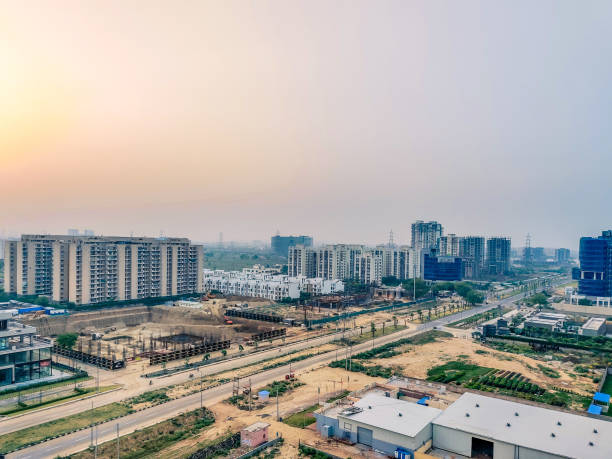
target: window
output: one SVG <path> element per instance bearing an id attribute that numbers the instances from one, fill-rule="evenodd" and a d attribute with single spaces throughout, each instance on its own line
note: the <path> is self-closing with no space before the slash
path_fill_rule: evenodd
<path id="1" fill-rule="evenodd" d="M 352 429 L 352 424 L 350 423 L 344 422 L 344 430 L 351 431 Z"/>

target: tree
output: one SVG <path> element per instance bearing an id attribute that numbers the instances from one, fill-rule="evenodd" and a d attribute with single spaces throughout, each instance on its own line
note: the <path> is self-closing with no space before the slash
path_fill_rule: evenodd
<path id="1" fill-rule="evenodd" d="M 455 290 L 461 297 L 466 298 L 467 294 L 471 291 L 472 291 L 472 287 L 467 283 L 463 282 L 458 282 L 456 283 L 455 284 Z"/>
<path id="2" fill-rule="evenodd" d="M 587 306 L 593 305 L 591 304 L 593 303 L 589 300 L 585 298 L 583 298 L 578 300 L 578 305 Z"/>
<path id="3" fill-rule="evenodd" d="M 239 352 L 243 352 L 244 350 L 244 346 L 241 344 L 239 344 Z"/>
<path id="4" fill-rule="evenodd" d="M 222 349 L 221 352 L 224 357 L 227 355 L 227 351 L 226 349 Z"/>
<path id="5" fill-rule="evenodd" d="M 386 276 L 381 279 L 383 285 L 390 286 L 394 287 L 400 285 L 401 281 L 396 277 L 394 276 Z"/>
<path id="6" fill-rule="evenodd" d="M 74 333 L 66 333 L 64 334 L 60 334 L 56 339 L 57 344 L 61 347 L 67 348 L 70 349 L 75 345 L 78 338 L 78 335 Z"/>
<path id="7" fill-rule="evenodd" d="M 371 327 L 371 331 L 373 337 L 375 335 L 376 327 L 374 322 L 372 321 L 370 325 Z"/>
<path id="8" fill-rule="evenodd" d="M 392 317 L 393 319 L 394 327 L 396 330 L 398 322 L 397 316 L 393 315 Z"/>
<path id="9" fill-rule="evenodd" d="M 424 297 L 430 290 L 430 288 L 424 280 L 417 278 L 415 282 L 412 278 L 407 280 L 402 283 L 402 287 L 406 290 L 410 298 L 415 299 L 413 296 L 414 290 L 416 290 L 416 299 Z"/>
<path id="10" fill-rule="evenodd" d="M 467 294 L 465 298 L 466 302 L 470 303 L 471 305 L 480 304 L 484 301 L 484 295 L 481 293 L 474 290 L 470 290 Z"/>
<path id="11" fill-rule="evenodd" d="M 46 296 L 39 296 L 33 301 L 34 303 L 44 307 L 47 306 L 49 306 L 50 302 L 48 297 Z"/>

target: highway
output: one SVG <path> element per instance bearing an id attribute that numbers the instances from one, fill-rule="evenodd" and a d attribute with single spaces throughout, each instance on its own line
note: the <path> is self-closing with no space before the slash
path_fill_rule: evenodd
<path id="1" fill-rule="evenodd" d="M 98 443 L 103 443 L 116 438 L 116 426 L 119 425 L 120 434 L 124 435 L 173 417 L 180 413 L 200 408 L 200 392 L 123 417 L 97 426 L 97 435 Z M 81 431 L 51 440 L 10 454 L 5 457 L 13 459 L 28 459 L 45 458 L 71 454 L 85 449 L 91 445 L 91 429 Z M 524 292 L 515 296 L 493 303 L 463 311 L 422 324 L 415 328 L 404 330 L 375 339 L 374 344 L 370 341 L 353 346 L 353 353 L 362 352 L 375 346 L 388 343 L 448 324 L 456 321 L 515 301 L 524 297 Z M 210 406 L 229 397 L 232 392 L 232 382 L 203 391 L 204 406 Z M 298 372 L 307 368 L 326 364 L 334 360 L 336 356 L 336 351 L 330 351 L 292 364 L 293 371 Z M 287 372 L 287 366 L 283 366 L 250 376 L 252 384 L 256 387 L 264 385 L 283 377 Z M 310 348 L 319 337 L 309 341 Z M 240 358 L 241 366 L 246 362 Z M 259 359 L 266 358 L 260 355 Z M 219 371 L 218 367 L 215 372 Z"/>

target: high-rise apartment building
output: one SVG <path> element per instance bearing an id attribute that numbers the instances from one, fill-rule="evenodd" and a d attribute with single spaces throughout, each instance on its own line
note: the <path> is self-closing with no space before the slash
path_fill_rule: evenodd
<path id="1" fill-rule="evenodd" d="M 468 279 L 479 279 L 485 271 L 485 238 L 481 236 L 466 236 L 461 238 L 459 246 L 459 256 L 463 259 L 464 277 Z"/>
<path id="2" fill-rule="evenodd" d="M 373 250 L 362 253 L 356 260 L 355 267 L 355 278 L 359 280 L 361 283 L 368 284 L 380 284 L 383 276 L 383 257 Z"/>
<path id="3" fill-rule="evenodd" d="M 300 245 L 288 247 L 288 276 L 293 277 L 304 276 L 308 278 L 312 278 L 316 277 L 317 269 L 317 251 L 311 248 Z"/>
<path id="4" fill-rule="evenodd" d="M 417 250 L 426 250 L 438 247 L 438 243 L 443 234 L 443 229 L 442 225 L 435 221 L 426 222 L 419 220 L 412 224 L 411 233 L 412 231 L 412 247 Z"/>
<path id="5" fill-rule="evenodd" d="M 186 238 L 161 238 L 39 235 L 23 235 L 19 241 L 6 241 L 7 255 L 5 262 L 5 291 L 25 295 L 45 295 L 56 301 L 66 301 L 82 304 L 160 297 L 202 292 L 203 246 L 193 245 Z"/>
<path id="6" fill-rule="evenodd" d="M 459 237 L 455 234 L 447 234 L 449 235 L 439 237 L 438 254 L 441 256 L 458 257 L 460 253 L 460 245 L 463 238 Z"/>
<path id="7" fill-rule="evenodd" d="M 302 245 L 306 247 L 312 247 L 313 243 L 313 238 L 309 236 L 285 236 L 277 235 L 271 237 L 271 248 L 276 254 L 284 256 L 288 256 L 288 251 L 289 247 L 298 245 Z"/>
<path id="8" fill-rule="evenodd" d="M 555 250 L 555 260 L 557 264 L 568 264 L 570 260 L 570 249 L 564 248 L 559 248 Z"/>
<path id="9" fill-rule="evenodd" d="M 495 275 L 508 274 L 510 270 L 511 240 L 510 238 L 502 237 L 492 237 L 487 239 L 487 251 L 486 262 L 489 274 Z"/>

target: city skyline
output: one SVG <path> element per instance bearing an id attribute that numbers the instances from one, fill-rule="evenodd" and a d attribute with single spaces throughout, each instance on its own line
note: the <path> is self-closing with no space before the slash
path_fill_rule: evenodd
<path id="1" fill-rule="evenodd" d="M 180 2 L 108 2 L 92 6 L 67 0 L 61 9 L 49 1 L 5 4 L 0 32 L 3 73 L 0 79 L 0 125 L 0 191 L 3 195 L 1 231 L 8 236 L 23 233 L 64 233 L 67 227 L 94 228 L 97 233 L 184 236 L 199 241 L 215 241 L 221 231 L 227 240 L 266 240 L 279 229 L 284 234 L 313 234 L 316 240 L 376 243 L 393 227 L 397 240 L 408 241 L 411 222 L 418 219 L 440 221 L 449 232 L 460 234 L 508 235 L 518 247 L 529 231 L 537 245 L 576 248 L 581 234 L 597 234 L 611 225 L 600 217 L 612 212 L 612 202 L 608 197 L 612 139 L 606 124 L 611 114 L 609 82 L 612 76 L 609 21 L 612 4 L 595 1 L 576 9 L 574 2 L 445 2 L 442 6 L 424 2 L 316 2 Z"/>

